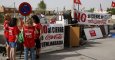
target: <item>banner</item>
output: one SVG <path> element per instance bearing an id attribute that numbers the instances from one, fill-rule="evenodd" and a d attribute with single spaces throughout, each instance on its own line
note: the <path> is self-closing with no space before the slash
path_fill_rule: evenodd
<path id="1" fill-rule="evenodd" d="M 82 12 L 77 10 L 76 9 L 74 13 L 74 17 L 78 22 L 78 24 L 93 25 L 107 25 L 107 21 L 111 16 L 108 14 L 94 13 L 86 12 Z"/>
<path id="2" fill-rule="evenodd" d="M 43 25 L 42 29 L 43 27 L 43 33 L 41 39 L 41 44 L 42 50 L 41 48 L 41 53 L 53 51 L 63 49 L 64 47 L 64 28 L 62 24 L 43 24 L 42 27 Z"/>

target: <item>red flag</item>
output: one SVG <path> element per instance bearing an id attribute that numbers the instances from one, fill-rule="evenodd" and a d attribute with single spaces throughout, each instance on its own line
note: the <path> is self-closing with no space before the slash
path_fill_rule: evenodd
<path id="1" fill-rule="evenodd" d="M 76 3 L 76 0 L 74 0 L 74 3 Z"/>
<path id="2" fill-rule="evenodd" d="M 81 1 L 79 0 L 74 0 L 74 3 L 79 4 L 81 4 Z"/>
<path id="3" fill-rule="evenodd" d="M 115 2 L 112 1 L 112 2 L 111 6 L 114 7 L 115 7 Z"/>

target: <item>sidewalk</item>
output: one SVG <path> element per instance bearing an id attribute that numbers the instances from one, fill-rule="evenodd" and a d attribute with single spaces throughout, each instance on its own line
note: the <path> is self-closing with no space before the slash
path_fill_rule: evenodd
<path id="1" fill-rule="evenodd" d="M 88 40 L 88 41 L 86 45 L 79 47 L 70 48 L 66 48 L 62 50 L 52 52 L 46 53 L 42 53 L 39 60 L 115 60 L 115 56 L 114 58 L 115 54 L 115 47 L 114 49 L 115 45 L 115 39 L 113 38 L 104 38 L 106 39 L 102 39 Z M 22 56 L 22 59 L 19 59 L 19 55 L 17 55 L 17 60 L 25 60 L 23 58 L 25 57 Z M 0 60 L 5 60 L 5 57 L 2 57 L 0 53 Z"/>

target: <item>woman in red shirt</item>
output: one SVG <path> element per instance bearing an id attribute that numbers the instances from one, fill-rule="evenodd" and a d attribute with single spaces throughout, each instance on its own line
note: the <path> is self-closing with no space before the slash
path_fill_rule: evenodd
<path id="1" fill-rule="evenodd" d="M 34 52 L 35 46 L 35 39 L 34 41 L 35 37 L 35 27 L 33 25 L 32 19 L 30 18 L 28 18 L 25 24 L 23 29 L 24 35 L 24 60 L 28 60 L 28 51 L 30 48 L 31 60 L 35 60 L 35 50 Z"/>
<path id="2" fill-rule="evenodd" d="M 7 60 L 9 60 L 10 54 L 10 49 L 8 39 L 8 34 L 9 30 L 8 32 L 8 26 L 9 22 L 11 19 L 10 15 L 6 14 L 5 13 L 4 20 L 4 34 L 6 41 L 6 50 L 7 56 Z"/>
<path id="3" fill-rule="evenodd" d="M 12 18 L 12 19 L 9 23 L 9 28 L 8 26 L 9 31 L 8 40 L 9 38 L 8 42 L 9 40 L 9 45 L 11 49 L 10 52 L 10 60 L 16 60 L 16 54 L 15 56 L 16 50 L 16 45 L 17 37 L 19 33 L 19 30 L 17 26 L 17 19 L 16 18 Z"/>
<path id="4" fill-rule="evenodd" d="M 36 31 L 36 35 L 35 39 L 36 45 L 36 58 L 39 58 L 41 48 L 40 37 L 42 29 L 42 24 L 41 26 L 40 20 L 37 15 L 34 15 L 32 16 L 34 24 Z"/>

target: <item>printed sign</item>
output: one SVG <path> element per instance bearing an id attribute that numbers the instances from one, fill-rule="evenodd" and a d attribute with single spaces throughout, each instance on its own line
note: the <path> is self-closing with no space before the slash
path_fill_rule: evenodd
<path id="1" fill-rule="evenodd" d="M 101 30 L 102 29 L 95 27 L 97 28 L 86 28 L 84 29 L 85 35 L 87 39 L 87 40 L 92 39 L 100 38 L 103 37 Z"/>
<path id="2" fill-rule="evenodd" d="M 74 12 L 74 16 L 75 18 L 78 22 L 80 24 L 93 25 L 107 25 L 107 21 L 111 16 L 108 14 L 103 14 L 95 13 L 83 12 L 75 10 Z"/>
<path id="3" fill-rule="evenodd" d="M 42 48 L 41 53 L 53 51 L 63 49 L 64 47 L 64 28 L 62 24 L 43 24 L 42 27 L 43 31 L 41 32 L 43 33 L 41 39 L 41 46 Z"/>

